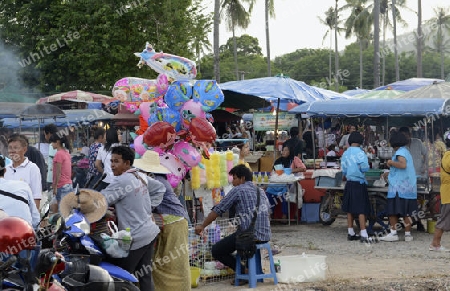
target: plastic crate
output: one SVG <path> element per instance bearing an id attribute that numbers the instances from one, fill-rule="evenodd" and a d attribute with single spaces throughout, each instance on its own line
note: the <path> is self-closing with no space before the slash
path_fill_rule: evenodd
<path id="1" fill-rule="evenodd" d="M 380 179 L 381 175 L 384 171 L 383 170 L 375 169 L 371 169 L 366 172 L 365 173 L 365 177 L 368 183 L 368 184 L 369 187 L 373 186 L 373 185 L 375 181 Z"/>

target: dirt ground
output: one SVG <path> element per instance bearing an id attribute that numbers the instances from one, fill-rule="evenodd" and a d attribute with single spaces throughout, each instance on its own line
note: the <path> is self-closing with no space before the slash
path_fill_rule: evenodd
<path id="1" fill-rule="evenodd" d="M 432 239 L 433 235 L 426 232 L 417 232 L 413 227 L 412 234 L 415 239 L 411 242 L 405 242 L 403 238 L 404 232 L 399 232 L 400 242 L 381 242 L 369 245 L 358 242 L 349 242 L 346 238 L 347 231 L 344 217 L 340 217 L 330 226 L 324 226 L 320 224 L 282 225 L 272 225 L 273 234 L 271 244 L 282 251 L 280 255 L 299 255 L 303 253 L 325 255 L 328 268 L 325 280 L 318 282 L 282 284 L 274 285 L 272 280 L 267 280 L 263 283 L 258 283 L 257 290 L 287 290 L 291 291 L 304 290 L 312 291 L 317 290 L 450 290 L 450 253 L 438 253 L 429 251 L 428 247 Z M 248 285 L 240 287 L 231 286 L 229 279 L 225 281 L 210 283 L 201 283 L 197 290 L 249 290 Z M 450 234 L 443 233 L 442 245 L 450 248 Z"/>

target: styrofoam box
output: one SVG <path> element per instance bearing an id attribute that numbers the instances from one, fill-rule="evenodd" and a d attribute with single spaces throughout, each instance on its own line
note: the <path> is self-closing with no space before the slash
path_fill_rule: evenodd
<path id="1" fill-rule="evenodd" d="M 341 171 L 336 173 L 334 178 L 333 178 L 326 176 L 319 176 L 315 178 L 315 184 L 316 186 L 329 187 L 337 187 L 341 185 L 342 181 L 342 173 Z"/>
<path id="2" fill-rule="evenodd" d="M 274 256 L 274 263 L 280 262 L 280 266 L 281 272 L 277 273 L 278 282 L 283 283 L 310 282 L 314 282 L 326 279 L 326 271 L 328 270 L 328 266 L 326 263 L 326 256 L 321 255 L 307 254 L 301 254 L 303 255 L 283 256 Z"/>

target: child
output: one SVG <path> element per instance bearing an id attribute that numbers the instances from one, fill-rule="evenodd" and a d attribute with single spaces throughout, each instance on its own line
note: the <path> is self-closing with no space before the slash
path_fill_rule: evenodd
<path id="1" fill-rule="evenodd" d="M 396 131 L 392 133 L 389 141 L 395 152 L 392 159 L 388 160 L 386 164 L 390 169 L 388 178 L 389 182 L 387 198 L 387 213 L 389 217 L 390 233 L 385 236 L 380 238 L 381 241 L 393 242 L 399 240 L 397 233 L 398 216 L 402 217 L 405 225 L 405 241 L 409 242 L 414 239 L 411 235 L 412 217 L 416 216 L 418 211 L 417 202 L 417 181 L 413 158 L 406 147 L 410 141 L 402 132 Z"/>
<path id="2" fill-rule="evenodd" d="M 368 158 L 364 152 L 360 147 L 364 140 L 363 136 L 359 133 L 355 131 L 349 135 L 348 141 L 349 147 L 343 154 L 341 161 L 343 174 L 347 180 L 344 190 L 344 194 L 342 206 L 342 210 L 347 212 L 348 235 L 347 238 L 349 241 L 360 240 L 360 242 L 371 243 L 372 239 L 368 237 L 367 231 L 365 227 L 366 223 L 366 217 L 370 212 L 370 205 L 367 187 L 367 182 L 364 173 L 369 170 Z M 353 227 L 354 214 L 358 215 L 358 218 L 360 226 L 360 235 L 355 234 Z"/>

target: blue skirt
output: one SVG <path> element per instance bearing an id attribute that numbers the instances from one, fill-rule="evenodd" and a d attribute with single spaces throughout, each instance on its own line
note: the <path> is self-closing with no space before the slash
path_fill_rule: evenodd
<path id="1" fill-rule="evenodd" d="M 394 198 L 388 198 L 387 201 L 387 215 L 390 216 L 396 216 L 405 217 L 410 216 L 414 217 L 417 216 L 418 207 L 417 200 L 418 199 L 408 199 L 400 198 L 398 194 L 398 192 Z"/>
<path id="2" fill-rule="evenodd" d="M 360 184 L 359 182 L 351 181 L 347 181 L 344 190 L 344 194 L 342 206 L 342 211 L 356 215 L 362 214 L 366 215 L 366 216 L 370 214 L 370 203 L 368 195 L 367 184 Z"/>

